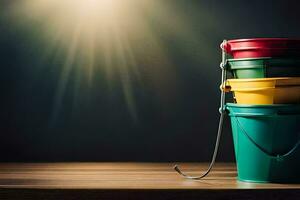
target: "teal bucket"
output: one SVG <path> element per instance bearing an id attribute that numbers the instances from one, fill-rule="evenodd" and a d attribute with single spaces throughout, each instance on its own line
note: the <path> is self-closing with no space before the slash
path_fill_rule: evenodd
<path id="1" fill-rule="evenodd" d="M 234 143 L 235 155 L 237 163 L 238 179 L 242 181 L 253 182 L 287 183 L 300 183 L 300 143 L 299 139 L 300 135 L 300 105 L 244 105 L 227 103 L 226 108 L 231 119 L 233 137 Z"/>

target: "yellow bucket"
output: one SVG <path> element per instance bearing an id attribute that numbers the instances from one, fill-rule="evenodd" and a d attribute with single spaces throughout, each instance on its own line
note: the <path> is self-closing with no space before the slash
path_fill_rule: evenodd
<path id="1" fill-rule="evenodd" d="M 269 78 L 247 79 L 229 79 L 220 87 L 227 92 L 233 91 L 235 99 L 238 104 L 291 104 L 300 103 L 300 77 L 290 78 L 282 77 L 284 78 Z"/>

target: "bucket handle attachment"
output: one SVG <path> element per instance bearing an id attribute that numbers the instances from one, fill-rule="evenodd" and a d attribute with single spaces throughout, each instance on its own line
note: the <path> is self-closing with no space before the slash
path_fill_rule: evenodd
<path id="1" fill-rule="evenodd" d="M 257 143 L 255 141 L 247 132 L 243 127 L 240 122 L 235 115 L 234 117 L 236 120 L 238 125 L 241 129 L 243 133 L 250 141 L 255 146 L 266 155 L 271 158 L 278 160 L 276 161 L 281 161 L 286 157 L 290 155 L 297 149 L 300 144 L 300 137 L 298 140 L 292 148 L 287 152 L 283 154 L 279 154 L 275 155 L 270 153 L 262 147 Z"/>
<path id="2" fill-rule="evenodd" d="M 213 155 L 210 163 L 208 168 L 202 175 L 198 176 L 192 176 L 185 173 L 180 169 L 178 165 L 175 165 L 173 169 L 185 178 L 195 180 L 199 180 L 207 176 L 210 172 L 215 162 L 217 155 L 219 147 L 221 135 L 222 133 L 224 119 L 225 113 L 225 105 L 226 95 L 225 91 L 221 91 L 220 100 L 220 106 L 219 110 L 220 116 L 217 135 Z M 226 81 L 227 77 L 227 72 L 226 68 L 227 66 L 227 61 L 225 49 L 227 42 L 228 41 L 224 40 L 223 41 L 221 45 L 222 51 L 222 62 L 220 63 L 220 67 L 222 70 L 222 75 L 221 82 L 222 84 Z"/>

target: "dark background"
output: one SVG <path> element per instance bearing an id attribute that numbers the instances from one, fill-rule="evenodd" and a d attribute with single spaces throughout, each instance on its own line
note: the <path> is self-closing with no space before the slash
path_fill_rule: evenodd
<path id="1" fill-rule="evenodd" d="M 299 18 L 299 1 L 277 0 L 254 0 L 250 1 L 232 0 L 223 1 L 211 0 L 168 0 L 164 1 L 177 16 L 184 16 L 189 35 L 182 37 L 176 36 L 176 27 L 162 27 L 159 18 L 151 19 L 152 12 L 148 13 L 153 32 L 162 43 L 170 61 L 169 70 L 164 70 L 164 64 L 151 53 L 147 56 L 147 42 L 139 39 L 133 49 L 137 52 L 144 52 L 143 56 L 138 56 L 136 64 L 140 70 L 140 79 L 130 76 L 132 104 L 128 103 L 128 99 L 124 93 L 124 82 L 120 81 L 122 77 L 114 76 L 112 87 L 101 70 L 95 70 L 93 83 L 87 88 L 84 80 L 78 83 L 80 71 L 71 71 L 63 94 L 58 103 L 55 97 L 59 87 L 61 67 L 64 60 L 64 53 L 57 50 L 57 55 L 45 57 L 43 53 L 44 45 L 41 38 L 35 36 L 34 30 L 39 28 L 25 20 L 17 22 L 23 26 L 18 27 L 4 14 L 10 3 L 15 1 L 1 1 L 0 2 L 0 85 L 1 90 L 0 109 L 0 161 L 175 161 L 208 161 L 212 153 L 217 132 L 218 118 L 220 73 L 219 66 L 221 57 L 219 47 L 223 39 L 262 37 L 299 37 L 300 33 Z M 230 129 L 230 121 L 226 119 L 218 161 L 234 161 L 233 147 Z"/>

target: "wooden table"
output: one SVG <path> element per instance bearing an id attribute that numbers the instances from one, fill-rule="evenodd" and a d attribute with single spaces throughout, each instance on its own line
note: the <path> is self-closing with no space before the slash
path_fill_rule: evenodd
<path id="1" fill-rule="evenodd" d="M 236 170 L 234 164 L 225 164 L 218 163 L 214 168 L 211 174 L 205 179 L 198 181 L 187 180 L 179 176 L 173 169 L 173 164 L 169 163 L 2 163 L 0 166 L 0 199 L 53 199 L 57 200 L 61 199 L 65 200 L 72 199 L 148 199 L 211 199 L 267 199 L 271 200 L 288 199 L 300 200 L 300 184 L 257 184 L 240 182 L 236 180 Z M 202 170 L 206 170 L 207 164 L 187 164 L 181 164 L 184 169 L 191 173 L 197 173 Z"/>

